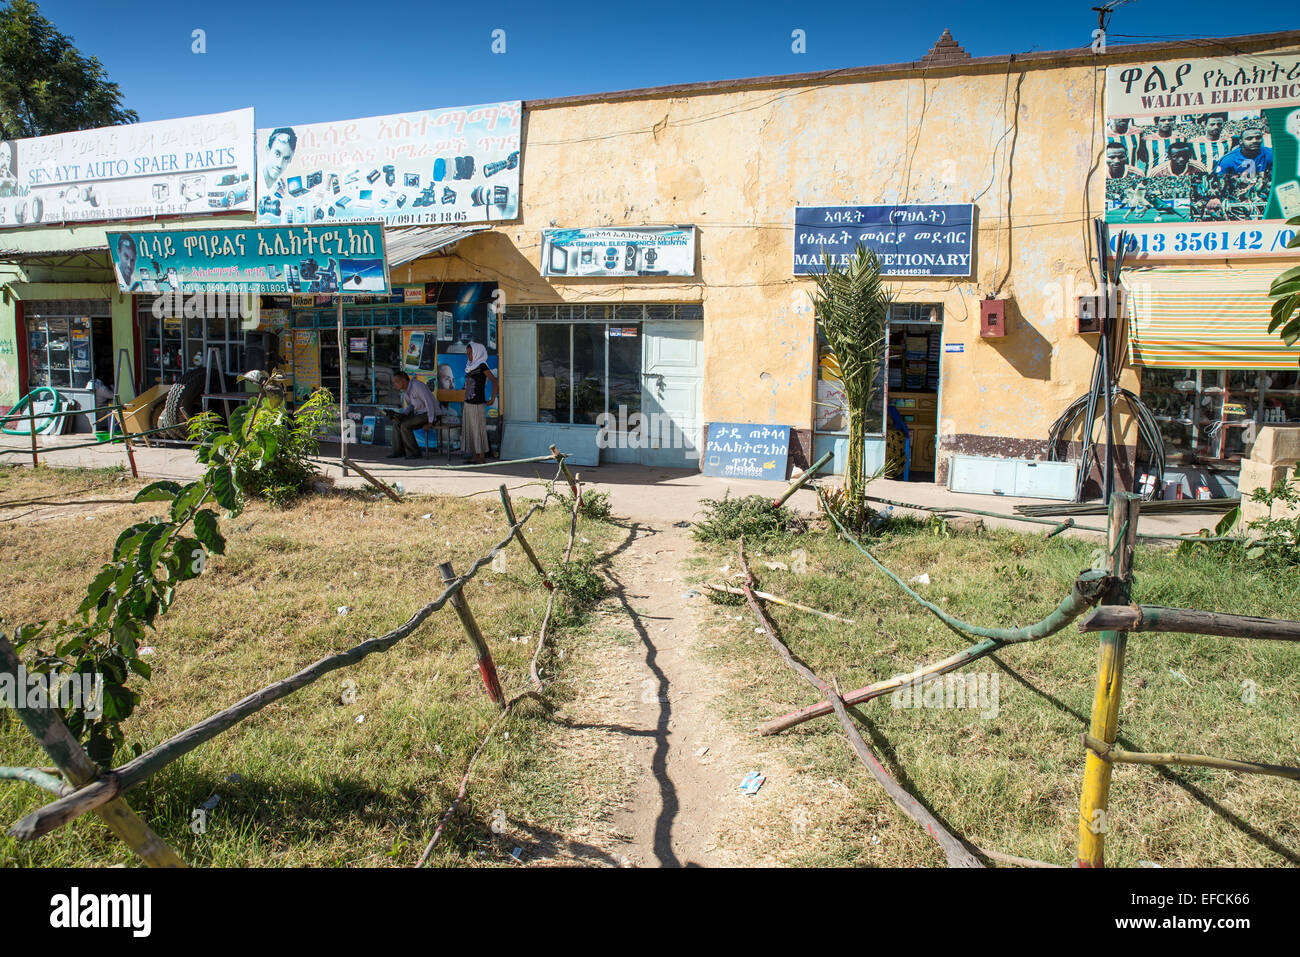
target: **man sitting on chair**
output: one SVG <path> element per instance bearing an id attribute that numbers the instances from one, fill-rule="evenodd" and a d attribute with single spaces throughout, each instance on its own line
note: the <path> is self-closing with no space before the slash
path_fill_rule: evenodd
<path id="1" fill-rule="evenodd" d="M 393 373 L 393 385 L 404 394 L 401 413 L 386 412 L 391 421 L 392 451 L 387 458 L 420 459 L 420 447 L 415 435 L 415 431 L 436 423 L 441 413 L 439 403 L 426 384 L 417 379 L 413 379 L 403 371 Z"/>

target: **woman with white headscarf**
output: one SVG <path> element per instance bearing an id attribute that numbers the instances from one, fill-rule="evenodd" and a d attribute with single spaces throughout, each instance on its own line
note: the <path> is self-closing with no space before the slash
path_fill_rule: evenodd
<path id="1" fill-rule="evenodd" d="M 481 343 L 470 342 L 465 377 L 465 396 L 463 405 L 461 442 L 462 450 L 467 457 L 472 456 L 475 463 L 483 463 L 489 448 L 487 435 L 486 406 L 489 402 L 487 394 L 487 382 L 492 382 L 492 402 L 495 402 L 498 385 L 497 377 L 487 365 L 487 350 Z"/>

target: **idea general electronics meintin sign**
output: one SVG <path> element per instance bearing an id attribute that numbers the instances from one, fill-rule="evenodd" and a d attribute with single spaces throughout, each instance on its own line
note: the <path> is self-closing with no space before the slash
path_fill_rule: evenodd
<path id="1" fill-rule="evenodd" d="M 253 210 L 253 109 L 231 112 L 118 126 L 0 142 L 0 228 L 82 222 L 94 222 Z"/>

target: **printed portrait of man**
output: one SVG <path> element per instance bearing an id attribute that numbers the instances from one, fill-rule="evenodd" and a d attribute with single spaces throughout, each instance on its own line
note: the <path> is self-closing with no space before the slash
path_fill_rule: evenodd
<path id="1" fill-rule="evenodd" d="M 1195 160 L 1192 144 L 1185 140 L 1177 140 L 1169 145 L 1169 160 L 1151 169 L 1148 175 L 1153 178 L 1179 176 L 1190 174 L 1203 175 L 1209 173 L 1209 169 Z"/>
<path id="2" fill-rule="evenodd" d="M 1121 143 L 1125 148 L 1129 164 L 1142 170 L 1147 169 L 1147 154 L 1143 135 L 1134 125 L 1130 118 L 1119 117 L 1110 120 L 1107 127 L 1107 143 Z"/>
<path id="3" fill-rule="evenodd" d="M 292 160 L 297 146 L 297 133 L 291 128 L 277 128 L 269 135 L 264 152 L 260 161 L 260 168 L 263 192 L 268 196 L 273 193 Z"/>
<path id="4" fill-rule="evenodd" d="M 1146 138 L 1146 148 L 1149 159 L 1148 171 L 1169 161 L 1169 150 L 1175 140 L 1174 128 L 1178 118 L 1174 116 L 1156 116 L 1155 121 L 1155 134 Z"/>
<path id="5" fill-rule="evenodd" d="M 1226 154 L 1218 163 L 1214 169 L 1217 174 L 1236 178 L 1247 183 L 1264 179 L 1270 176 L 1273 164 L 1273 152 L 1271 148 L 1263 146 L 1264 136 L 1263 130 L 1257 127 L 1244 129 L 1241 135 L 1241 145 L 1236 149 Z"/>
<path id="6" fill-rule="evenodd" d="M 117 246 L 118 259 L 117 270 L 120 289 L 131 290 L 137 259 L 137 249 L 134 239 L 128 234 L 121 234 Z"/>
<path id="7" fill-rule="evenodd" d="M 1129 176 L 1142 177 L 1144 173 L 1138 167 L 1130 165 L 1128 151 L 1123 143 L 1116 141 L 1107 144 L 1105 155 L 1108 178 L 1113 179 L 1122 179 Z"/>
<path id="8" fill-rule="evenodd" d="M 15 195 L 17 184 L 16 144 L 12 141 L 0 141 L 0 197 L 6 197 Z"/>

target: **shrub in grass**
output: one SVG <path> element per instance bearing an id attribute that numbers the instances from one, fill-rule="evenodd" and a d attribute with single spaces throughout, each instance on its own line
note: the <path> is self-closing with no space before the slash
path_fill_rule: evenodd
<path id="1" fill-rule="evenodd" d="M 771 499 L 760 495 L 731 499 L 728 492 L 719 500 L 702 499 L 703 519 L 695 523 L 693 533 L 696 539 L 703 542 L 720 543 L 737 542 L 742 534 L 747 541 L 760 542 L 780 537 L 790 532 L 801 531 L 804 525 L 797 515 L 784 506 L 774 507 Z"/>
<path id="2" fill-rule="evenodd" d="M 610 493 L 586 490 L 582 492 L 579 513 L 580 517 L 590 520 L 599 521 L 609 521 L 611 514 Z M 571 511 L 573 500 L 572 496 L 561 495 L 560 498 Z"/>
<path id="3" fill-rule="evenodd" d="M 269 460 L 248 451 L 241 453 L 234 461 L 234 478 L 245 495 L 262 499 L 277 508 L 287 508 L 309 490 L 320 473 L 312 460 L 319 450 L 318 432 L 336 414 L 331 393 L 320 388 L 304 401 L 295 412 L 290 412 L 281 403 L 274 407 L 263 405 L 251 421 L 247 416 L 232 416 L 233 427 L 260 438 L 262 442 L 249 444 L 256 449 L 268 444 L 276 450 Z M 190 421 L 190 439 L 201 441 L 210 434 L 221 432 L 224 427 L 215 415 L 207 413 Z"/>

